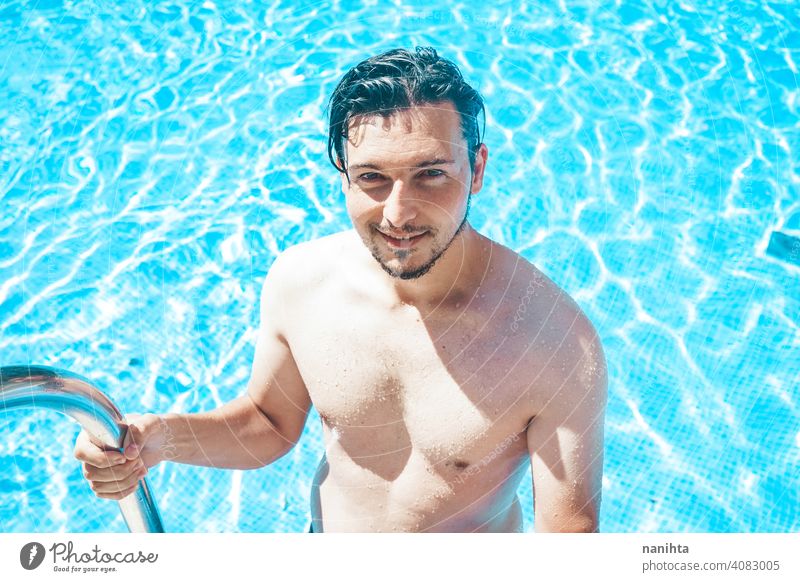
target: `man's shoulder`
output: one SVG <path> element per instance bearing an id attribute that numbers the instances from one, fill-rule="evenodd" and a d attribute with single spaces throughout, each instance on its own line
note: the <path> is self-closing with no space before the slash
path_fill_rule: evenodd
<path id="1" fill-rule="evenodd" d="M 304 262 L 321 260 L 323 254 L 326 258 L 333 254 L 336 254 L 350 247 L 356 239 L 357 235 L 353 229 L 349 229 L 313 239 L 297 243 L 288 247 L 280 253 L 279 258 L 283 257 L 288 261 L 300 261 Z"/>
<path id="2" fill-rule="evenodd" d="M 588 316 L 569 293 L 528 260 L 513 251 L 508 251 L 518 258 L 515 277 L 517 282 L 514 300 L 516 308 L 511 315 L 511 330 L 524 336 L 523 341 L 538 348 L 528 353 L 536 353 L 531 364 L 537 367 L 543 366 L 558 383 L 563 384 L 565 372 L 579 380 L 579 384 L 586 385 L 590 373 L 602 380 L 606 373 L 605 357 L 598 332 Z"/>
<path id="3" fill-rule="evenodd" d="M 513 263 L 513 285 L 521 305 L 527 306 L 520 311 L 529 311 L 528 306 L 540 317 L 529 318 L 533 326 L 532 331 L 540 334 L 542 325 L 562 337 L 578 335 L 596 334 L 596 330 L 583 310 L 569 293 L 548 276 L 533 263 L 515 251 L 499 245 L 504 251 Z"/>
<path id="4" fill-rule="evenodd" d="M 330 273 L 335 273 L 337 261 L 341 260 L 347 253 L 357 235 L 353 230 L 347 230 L 289 246 L 278 255 L 269 270 L 268 277 L 283 286 L 298 289 L 306 288 L 310 284 L 322 282 Z"/>
<path id="5" fill-rule="evenodd" d="M 551 344 L 553 357 L 550 368 L 551 376 L 558 379 L 556 384 L 562 397 L 571 392 L 573 397 L 580 399 L 584 398 L 588 392 L 603 400 L 607 387 L 607 366 L 600 336 L 588 316 L 568 293 L 562 289 L 559 302 L 560 307 L 554 309 L 552 318 L 553 326 L 548 332 L 549 340 Z"/>

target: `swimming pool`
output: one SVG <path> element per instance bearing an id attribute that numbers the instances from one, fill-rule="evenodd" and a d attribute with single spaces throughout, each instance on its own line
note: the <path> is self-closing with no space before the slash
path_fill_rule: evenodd
<path id="1" fill-rule="evenodd" d="M 432 45 L 457 63 L 487 99 L 488 181 L 472 204 L 471 221 L 480 231 L 524 254 L 576 298 L 597 327 L 607 351 L 610 384 L 601 529 L 610 532 L 800 532 L 800 246 L 767 253 L 773 231 L 800 237 L 799 12 L 793 3 L 742 2 L 723 12 L 712 3 L 632 2 L 613 4 L 495 2 L 481 9 L 463 4 L 431 12 L 423 2 L 277 2 L 266 8 L 256 3 L 125 3 L 125 7 L 89 0 L 73 2 L 42 1 L 0 8 L 0 170 L 0 365 L 34 363 L 66 368 L 94 379 L 126 412 L 202 411 L 240 395 L 249 376 L 260 283 L 276 253 L 295 243 L 349 228 L 336 173 L 325 156 L 324 102 L 344 71 L 366 56 L 397 46 Z M 319 420 L 313 412 L 298 447 L 271 467 L 247 473 L 165 464 L 152 471 L 150 480 L 168 531 L 303 531 L 307 525 L 311 477 L 322 450 Z M 71 454 L 78 427 L 55 413 L 22 411 L 0 415 L 0 531 L 125 531 L 116 503 L 95 500 Z M 531 485 L 521 487 L 526 529 L 532 529 Z"/>

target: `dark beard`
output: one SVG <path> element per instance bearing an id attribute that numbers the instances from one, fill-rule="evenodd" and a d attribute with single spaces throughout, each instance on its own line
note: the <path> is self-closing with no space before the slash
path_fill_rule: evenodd
<path id="1" fill-rule="evenodd" d="M 450 240 L 439 250 L 434 252 L 433 258 L 423 265 L 412 271 L 396 272 L 382 262 L 377 245 L 371 245 L 370 250 L 372 255 L 384 271 L 393 278 L 398 278 L 402 280 L 411 280 L 419 278 L 428 273 L 439 259 L 448 249 L 457 236 L 460 234 L 466 224 L 470 207 L 470 203 L 471 195 L 468 195 L 465 213 L 460 225 Z M 403 253 L 398 256 L 404 258 Z"/>

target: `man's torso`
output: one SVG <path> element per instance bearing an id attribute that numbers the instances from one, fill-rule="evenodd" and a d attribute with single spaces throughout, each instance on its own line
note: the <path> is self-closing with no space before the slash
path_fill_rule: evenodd
<path id="1" fill-rule="evenodd" d="M 282 317 L 289 346 L 315 408 L 322 419 L 326 453 L 315 476 L 312 503 L 315 530 L 336 531 L 520 531 L 521 513 L 516 493 L 520 480 L 529 468 L 525 432 L 528 424 L 553 392 L 560 326 L 577 309 L 561 290 L 525 260 L 500 245 L 492 245 L 493 256 L 485 278 L 474 297 L 422 309 L 406 304 L 395 304 L 371 290 L 360 241 L 352 230 L 309 243 L 294 258 L 303 260 L 297 287 Z"/>

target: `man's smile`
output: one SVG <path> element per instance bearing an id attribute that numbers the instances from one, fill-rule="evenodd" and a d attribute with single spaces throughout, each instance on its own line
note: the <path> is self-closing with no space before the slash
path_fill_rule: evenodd
<path id="1" fill-rule="evenodd" d="M 414 235 L 405 233 L 397 235 L 390 235 L 378 230 L 379 233 L 390 247 L 400 249 L 408 249 L 417 244 L 424 236 L 428 234 L 427 231 Z"/>

